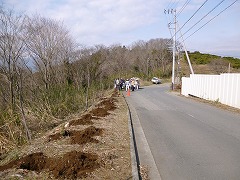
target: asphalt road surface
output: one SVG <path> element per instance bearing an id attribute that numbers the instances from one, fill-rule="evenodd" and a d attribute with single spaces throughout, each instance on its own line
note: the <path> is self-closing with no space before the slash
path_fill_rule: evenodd
<path id="1" fill-rule="evenodd" d="M 154 160 L 162 180 L 220 180 L 240 180 L 240 115 L 188 98 L 175 95 L 169 92 L 169 86 L 161 85 L 148 86 L 131 93 L 130 97 L 127 97 L 127 101 L 133 107 L 136 112 Z M 143 146 L 138 148 L 144 148 Z"/>

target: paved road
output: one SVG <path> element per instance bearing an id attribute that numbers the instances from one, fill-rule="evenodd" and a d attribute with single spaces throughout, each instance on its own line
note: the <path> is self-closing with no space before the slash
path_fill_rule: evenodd
<path id="1" fill-rule="evenodd" d="M 155 86 L 146 87 L 135 92 L 131 92 L 131 96 L 127 98 L 128 103 L 133 107 L 136 112 L 156 164 L 157 168 L 160 173 L 162 180 L 203 180 L 205 179 L 210 180 L 214 179 L 219 180 L 223 179 L 228 180 L 240 180 L 240 115 L 223 110 L 217 108 L 207 104 L 198 102 L 194 100 L 178 96 L 168 92 L 169 86 L 157 85 Z M 145 147 L 137 147 L 140 149 Z"/>

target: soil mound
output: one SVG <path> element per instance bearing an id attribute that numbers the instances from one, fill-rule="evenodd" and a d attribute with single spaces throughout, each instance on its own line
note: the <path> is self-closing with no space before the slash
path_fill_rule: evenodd
<path id="1" fill-rule="evenodd" d="M 93 171 L 100 166 L 99 165 L 98 161 L 97 163 L 98 157 L 96 154 L 85 153 L 81 152 L 73 151 L 67 153 L 62 156 L 64 157 L 56 158 L 49 158 L 42 153 L 43 152 L 35 153 L 31 154 L 22 158 L 18 160 L 15 160 L 6 165 L 0 166 L 0 171 L 2 171 L 11 168 L 25 169 L 39 172 L 45 169 L 51 171 L 53 174 L 55 178 L 66 178 L 74 179 L 78 177 L 85 177 L 87 172 L 88 173 Z"/>
<path id="2" fill-rule="evenodd" d="M 107 112 L 109 111 L 104 108 L 99 107 L 97 108 L 96 108 L 90 111 L 89 113 L 93 114 L 94 116 L 103 117 L 104 117 L 110 114 L 111 113 Z"/>
<path id="3" fill-rule="evenodd" d="M 57 179 L 80 179 L 84 178 L 91 179 L 92 177 L 100 179 L 122 179 L 131 179 L 131 169 L 128 139 L 128 125 L 126 115 L 126 111 L 123 99 L 119 99 L 114 98 L 119 95 L 117 91 L 112 94 L 112 97 L 107 97 L 101 98 L 100 102 L 91 108 L 92 110 L 87 112 L 83 115 L 79 116 L 79 118 L 73 119 L 63 126 L 60 126 L 52 131 L 51 135 L 46 136 L 23 150 L 23 154 L 31 154 L 12 161 L 7 164 L 0 166 L 0 179 L 52 179 L 53 177 Z M 101 118 L 109 115 L 116 108 L 122 109 L 105 118 Z M 64 141 L 53 143 L 48 143 L 51 141 L 64 139 Z M 83 152 L 78 152 L 79 147 L 85 151 Z M 96 144 L 100 141 L 105 142 L 100 145 Z M 120 103 L 115 105 L 115 101 Z M 99 121 L 94 121 L 94 119 L 99 119 Z M 53 154 L 50 152 L 53 148 Z M 61 145 L 67 145 L 66 147 Z"/>
<path id="4" fill-rule="evenodd" d="M 63 130 L 65 131 L 61 132 L 49 135 L 48 139 L 49 143 L 51 141 L 58 140 L 62 138 L 64 138 L 70 136 L 70 132 L 67 130 Z"/>
<path id="5" fill-rule="evenodd" d="M 97 140 L 92 137 L 97 136 L 99 136 L 103 134 L 103 129 L 94 127 L 95 126 L 91 126 L 81 131 L 71 131 L 65 130 L 62 134 L 61 132 L 54 134 L 50 135 L 48 141 L 59 140 L 62 138 L 69 137 L 71 138 L 71 144 L 79 144 L 94 143 L 98 143 L 98 140 Z"/>
<path id="6" fill-rule="evenodd" d="M 97 162 L 98 156 L 95 154 L 86 153 L 74 151 L 67 153 L 63 156 L 64 157 L 58 159 L 50 158 L 48 162 L 46 164 L 47 168 L 51 171 L 56 178 L 61 177 L 69 178 L 86 177 L 87 175 L 86 173 L 92 172 L 93 171 L 99 167 L 99 163 Z"/>
<path id="7" fill-rule="evenodd" d="M 70 121 L 69 124 L 69 126 L 84 125 L 93 125 L 93 122 L 90 120 L 94 119 L 98 119 L 97 117 L 93 117 L 92 115 L 88 113 L 88 114 L 83 115 L 80 119 Z"/>
<path id="8" fill-rule="evenodd" d="M 119 96 L 119 94 L 117 90 L 115 89 L 111 96 L 111 97 L 115 97 Z"/>
<path id="9" fill-rule="evenodd" d="M 95 136 L 99 136 L 103 134 L 103 129 L 94 127 L 95 126 L 91 126 L 87 128 L 82 131 L 74 131 L 70 132 L 71 142 L 73 144 L 79 144 L 92 143 L 96 143 L 100 142 L 98 140 L 93 138 Z"/>
<path id="10" fill-rule="evenodd" d="M 47 158 L 42 152 L 37 152 L 39 153 L 34 153 L 17 160 L 12 161 L 6 165 L 0 166 L 0 171 L 3 171 L 10 168 L 18 168 L 30 170 L 34 170 L 39 171 L 43 169 L 45 165 Z"/>
<path id="11" fill-rule="evenodd" d="M 113 98 L 108 98 L 110 99 L 106 99 L 102 101 L 98 104 L 98 107 L 104 107 L 105 110 L 110 111 L 114 111 L 116 108 L 115 104 L 116 100 Z"/>

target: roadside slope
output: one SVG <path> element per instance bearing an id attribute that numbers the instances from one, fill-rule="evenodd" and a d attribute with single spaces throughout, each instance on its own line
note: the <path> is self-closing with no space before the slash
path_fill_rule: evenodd
<path id="1" fill-rule="evenodd" d="M 0 179 L 19 178 L 27 179 L 34 178 L 49 178 L 56 179 L 60 178 L 71 179 L 131 179 L 132 177 L 131 159 L 130 152 L 130 137 L 128 127 L 127 107 L 123 97 L 113 92 L 111 96 L 103 98 L 93 107 L 86 113 L 77 115 L 65 123 L 60 125 L 40 138 L 33 141 L 31 145 L 27 145 L 19 150 L 16 149 L 10 153 L 7 157 L 0 162 Z"/>

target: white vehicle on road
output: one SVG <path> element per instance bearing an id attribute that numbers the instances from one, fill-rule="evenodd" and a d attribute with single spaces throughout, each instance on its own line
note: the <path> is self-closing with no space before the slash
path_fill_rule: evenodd
<path id="1" fill-rule="evenodd" d="M 161 80 L 159 78 L 155 77 L 154 76 L 151 80 L 152 83 L 155 84 L 160 84 L 161 82 Z"/>

